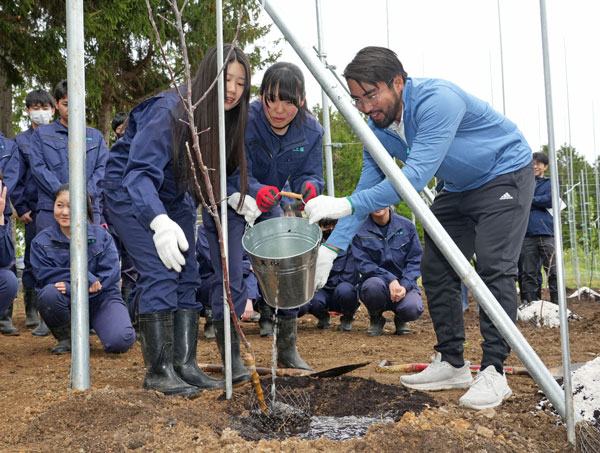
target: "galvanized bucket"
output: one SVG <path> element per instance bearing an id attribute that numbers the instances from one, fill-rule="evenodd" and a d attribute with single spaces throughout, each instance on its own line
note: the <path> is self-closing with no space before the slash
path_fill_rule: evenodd
<path id="1" fill-rule="evenodd" d="M 320 227 L 309 224 L 307 220 L 295 217 L 279 217 L 258 223 L 251 228 L 247 229 L 242 239 L 242 244 L 250 259 L 255 274 L 259 282 L 265 300 L 271 307 L 288 309 L 300 307 L 311 300 L 314 294 L 314 282 L 316 258 L 322 235 Z"/>

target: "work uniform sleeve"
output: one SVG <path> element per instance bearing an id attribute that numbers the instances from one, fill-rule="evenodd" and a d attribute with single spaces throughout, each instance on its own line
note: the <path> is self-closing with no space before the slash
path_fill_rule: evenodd
<path id="1" fill-rule="evenodd" d="M 323 131 L 321 127 L 318 132 L 311 130 L 309 135 L 311 140 L 310 147 L 304 161 L 304 165 L 300 169 L 290 176 L 289 180 L 292 191 L 296 193 L 301 193 L 301 187 L 304 182 L 310 182 L 315 186 L 318 195 L 322 193 L 325 184 L 323 174 L 323 148 L 322 144 L 323 136 Z"/>
<path id="2" fill-rule="evenodd" d="M 18 171 L 18 176 L 17 181 L 11 196 L 11 201 L 19 217 L 31 210 L 28 204 L 26 186 L 28 178 L 27 177 L 27 169 L 25 153 L 21 150 L 21 146 L 16 142 L 19 154 Z M 29 181 L 30 184 L 33 181 Z"/>
<path id="3" fill-rule="evenodd" d="M 532 200 L 532 207 L 540 209 L 547 209 L 552 207 L 552 203 L 551 184 L 550 179 L 546 179 L 546 180 L 537 186 Z"/>
<path id="4" fill-rule="evenodd" d="M 96 247 L 90 247 L 88 253 L 96 255 L 92 257 L 94 266 L 93 271 L 93 279 L 90 278 L 89 285 L 99 280 L 103 289 L 108 288 L 119 282 L 120 278 L 119 256 L 113 240 L 111 236 L 103 227 L 93 226 L 88 224 L 88 228 L 94 228 L 96 233 L 97 240 Z"/>
<path id="5" fill-rule="evenodd" d="M 102 201 L 101 192 L 102 190 L 99 186 L 99 181 L 104 178 L 106 164 L 108 157 L 108 150 L 104 138 L 99 131 L 93 130 L 94 134 L 94 137 L 98 144 L 98 151 L 96 156 L 96 160 L 91 178 L 90 177 L 87 183 L 87 189 L 89 194 L 92 199 L 94 212 L 98 217 L 102 217 Z"/>
<path id="6" fill-rule="evenodd" d="M 15 255 L 14 243 L 13 245 L 11 230 L 7 224 L 3 225 L 0 225 L 0 267 L 3 268 L 10 266 L 14 259 Z"/>
<path id="7" fill-rule="evenodd" d="M 410 240 L 406 254 L 404 267 L 402 271 L 402 276 L 399 280 L 399 283 L 406 288 L 407 292 L 418 287 L 417 282 L 421 275 L 420 270 L 420 266 L 423 250 L 416 230 L 413 224 L 409 222 L 407 228 L 410 232 Z"/>
<path id="8" fill-rule="evenodd" d="M 158 191 L 165 181 L 165 169 L 172 158 L 171 114 L 168 109 L 158 107 L 154 114 L 136 134 L 133 138 L 130 146 L 129 159 L 123 180 L 123 185 L 127 190 L 131 198 L 133 215 L 148 229 L 151 222 L 155 217 L 161 214 L 166 214 L 166 210 L 159 197 Z M 168 184 L 174 185 L 176 181 L 172 180 Z"/>
<path id="9" fill-rule="evenodd" d="M 67 283 L 67 294 L 70 294 L 70 269 L 57 266 L 57 264 L 47 253 L 45 248 L 41 243 L 38 236 L 31 242 L 31 258 L 30 258 L 33 271 L 36 278 L 36 288 L 42 288 L 48 284 L 52 284 L 63 281 Z"/>
<path id="10" fill-rule="evenodd" d="M 48 166 L 44 157 L 44 145 L 40 133 L 40 126 L 32 134 L 30 151 L 28 156 L 30 167 L 39 190 L 44 191 L 49 197 L 53 198 L 56 191 L 60 187 L 61 183 Z"/>
<path id="11" fill-rule="evenodd" d="M 4 175 L 3 185 L 7 187 L 7 197 L 13 199 L 15 189 L 17 186 L 19 181 L 20 167 L 20 153 L 15 142 L 10 140 L 4 140 L 4 148 L 1 156 L 0 157 L 2 161 L 0 164 Z"/>

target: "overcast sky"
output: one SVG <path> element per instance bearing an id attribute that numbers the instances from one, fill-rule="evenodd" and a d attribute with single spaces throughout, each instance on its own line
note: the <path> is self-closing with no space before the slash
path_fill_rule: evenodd
<path id="1" fill-rule="evenodd" d="M 497 0 L 387 0 L 387 15 L 386 0 L 321 0 L 324 47 L 329 64 L 337 66 L 339 75 L 360 48 L 370 45 L 387 46 L 389 29 L 389 47 L 396 52 L 410 77 L 435 77 L 450 80 L 469 92 L 487 101 L 498 111 L 503 112 L 500 40 Z M 600 61 L 598 54 L 600 46 L 600 0 L 546 0 L 547 9 L 555 138 L 556 148 L 570 142 L 590 163 L 600 151 Z M 500 0 L 500 14 L 504 76 L 505 114 L 519 126 L 534 151 L 548 143 L 545 103 L 539 0 Z M 315 0 L 277 0 L 275 4 L 296 36 L 310 49 L 318 44 Z M 308 104 L 321 103 L 320 87 L 289 44 L 282 42 L 283 60 L 295 62 L 303 68 L 307 81 Z M 266 41 L 269 45 L 282 36 L 275 24 Z M 263 10 L 260 21 L 271 24 L 271 18 Z M 263 73 L 256 73 L 253 79 L 254 84 L 259 83 Z"/>

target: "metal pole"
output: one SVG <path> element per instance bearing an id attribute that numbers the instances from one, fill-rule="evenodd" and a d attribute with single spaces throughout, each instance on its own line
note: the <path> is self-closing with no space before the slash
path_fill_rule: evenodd
<path id="1" fill-rule="evenodd" d="M 223 235 L 223 241 L 225 253 L 226 266 L 229 267 L 228 244 L 228 223 L 227 210 L 228 212 L 227 191 L 226 152 L 225 121 L 224 99 L 225 95 L 224 78 L 224 71 L 219 75 L 218 82 L 219 142 L 220 180 L 220 191 L 222 200 L 220 208 L 221 212 L 221 223 Z M 224 279 L 222 286 L 223 300 L 224 328 L 225 364 L 224 362 L 226 390 L 226 399 L 232 398 L 231 341 L 231 337 L 230 310 L 227 301 L 227 295 Z M 223 65 L 223 37 L 222 4 L 222 0 L 216 0 L 216 18 L 217 40 L 217 65 L 218 71 Z"/>
<path id="2" fill-rule="evenodd" d="M 325 163 L 327 186 L 327 194 L 335 197 L 334 186 L 333 165 L 332 154 L 331 133 L 329 107 L 329 100 L 325 91 L 322 88 L 321 92 L 322 96 L 322 111 L 324 134 L 323 141 L 324 141 L 323 145 L 325 156 Z M 324 48 L 324 40 L 322 30 L 322 19 L 321 2 L 320 0 L 316 0 L 317 31 L 318 37 L 318 51 L 319 57 L 324 66 L 327 66 L 326 59 L 326 54 Z"/>
<path id="3" fill-rule="evenodd" d="M 573 397 L 572 390 L 567 311 L 564 277 L 562 239 L 560 216 L 560 194 L 559 190 L 557 160 L 554 142 L 554 127 L 551 85 L 550 63 L 549 58 L 545 0 L 540 0 L 540 10 L 545 91 L 549 154 L 552 198 L 552 204 L 555 246 L 555 264 L 557 276 L 561 341 L 564 379 L 563 377 L 564 393 L 564 411 L 561 415 L 566 420 L 567 430 L 567 436 L 570 443 L 575 444 Z"/>
<path id="4" fill-rule="evenodd" d="M 274 7 L 275 2 L 271 0 L 261 0 L 264 8 L 322 87 L 326 90 L 330 98 L 351 126 L 386 176 L 399 194 L 415 214 L 446 258 L 477 299 L 492 321 L 526 367 L 561 416 L 565 416 L 565 407 L 560 388 L 546 367 L 508 316 L 459 249 L 420 197 L 352 104 L 349 97 L 340 84 L 322 65 L 309 49 L 303 46 L 283 20 L 281 15 Z"/>
<path id="5" fill-rule="evenodd" d="M 594 163 L 595 185 L 596 211 L 596 221 L 595 225 L 597 230 L 598 237 L 597 238 L 597 246 L 596 251 L 600 250 L 600 189 L 600 185 L 598 173 L 598 158 L 596 142 L 595 119 L 595 107 L 593 102 L 592 104 L 592 126 L 594 149 L 594 156 L 595 158 Z M 598 278 L 598 275 L 595 276 Z"/>
<path id="6" fill-rule="evenodd" d="M 70 243 L 71 269 L 71 312 L 72 334 L 72 388 L 78 390 L 87 390 L 90 386 L 89 366 L 90 362 L 89 327 L 87 235 L 86 142 L 85 105 L 84 32 L 83 0 L 66 0 L 67 50 L 68 120 L 69 118 L 68 135 L 71 234 Z"/>

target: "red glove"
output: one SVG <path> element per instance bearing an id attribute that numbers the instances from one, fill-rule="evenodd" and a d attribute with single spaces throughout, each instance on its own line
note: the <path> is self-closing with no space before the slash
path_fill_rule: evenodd
<path id="1" fill-rule="evenodd" d="M 303 210 L 306 203 L 317 196 L 317 191 L 315 187 L 312 183 L 307 181 L 302 184 L 301 189 L 302 201 L 302 205 L 299 210 Z"/>
<path id="2" fill-rule="evenodd" d="M 256 201 L 259 209 L 263 212 L 267 212 L 280 203 L 281 196 L 278 188 L 274 186 L 263 186 L 257 193 Z"/>

